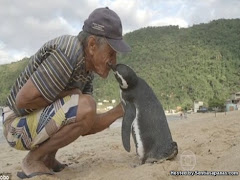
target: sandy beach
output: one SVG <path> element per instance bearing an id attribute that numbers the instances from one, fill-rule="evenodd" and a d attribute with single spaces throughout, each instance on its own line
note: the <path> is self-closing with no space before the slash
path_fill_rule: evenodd
<path id="1" fill-rule="evenodd" d="M 136 155 L 133 140 L 131 143 L 131 152 L 129 153 L 124 150 L 121 140 L 121 127 L 114 125 L 110 128 L 100 133 L 84 137 L 80 137 L 73 143 L 59 150 L 57 157 L 61 162 L 68 164 L 68 167 L 52 176 L 38 176 L 31 179 L 46 179 L 53 180 L 57 179 L 64 180 L 96 180 L 113 180 L 124 180 L 173 179 L 240 179 L 240 176 L 196 176 L 175 176 L 171 175 L 171 171 L 177 172 L 178 171 L 236 171 L 240 172 L 240 111 L 234 111 L 226 114 L 222 113 L 218 113 L 216 118 L 214 113 L 196 114 L 192 114 L 188 115 L 187 119 L 181 119 L 169 121 L 169 125 L 172 133 L 173 139 L 178 143 L 179 149 L 179 154 L 173 161 L 165 161 L 160 163 L 139 165 L 140 161 Z M 18 151 L 12 148 L 4 141 L 0 143 L 0 158 L 1 160 L 0 173 L 11 173 L 13 179 L 18 179 L 16 175 L 17 171 L 21 171 L 21 161 L 27 152 L 23 151 Z"/>

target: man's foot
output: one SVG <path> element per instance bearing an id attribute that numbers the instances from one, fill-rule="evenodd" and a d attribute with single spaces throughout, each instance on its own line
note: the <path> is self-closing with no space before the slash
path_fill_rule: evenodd
<path id="1" fill-rule="evenodd" d="M 35 176 L 46 175 L 53 175 L 53 173 L 50 173 L 36 172 L 29 175 L 26 175 L 23 171 L 21 172 L 17 172 L 17 175 L 20 179 L 31 178 Z"/>
<path id="2" fill-rule="evenodd" d="M 38 160 L 36 160 L 31 154 L 31 153 L 30 151 L 24 159 L 23 159 L 22 163 L 22 167 L 23 173 L 27 176 L 35 175 L 46 174 L 52 174 L 52 173 L 49 168 L 45 166 L 45 165 L 42 161 Z"/>
<path id="3" fill-rule="evenodd" d="M 63 170 L 67 165 L 68 164 L 63 164 L 59 162 L 59 161 L 55 159 L 55 155 L 46 155 L 43 159 L 43 161 L 45 165 L 46 166 L 50 169 L 51 169 L 55 172 L 59 172 Z"/>
<path id="4" fill-rule="evenodd" d="M 54 162 L 52 167 L 51 168 L 54 172 L 58 172 L 62 171 L 66 166 L 67 168 L 67 164 L 63 164 L 59 162 L 59 161 L 54 158 Z"/>

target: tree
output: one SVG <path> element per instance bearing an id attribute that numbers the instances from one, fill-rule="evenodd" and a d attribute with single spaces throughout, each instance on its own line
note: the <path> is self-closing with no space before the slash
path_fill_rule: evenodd
<path id="1" fill-rule="evenodd" d="M 216 112 L 219 111 L 225 111 L 225 100 L 223 99 L 221 99 L 215 96 L 215 97 L 210 99 L 208 103 L 209 107 L 210 108 L 214 110 L 215 112 L 215 118 L 216 116 Z"/>

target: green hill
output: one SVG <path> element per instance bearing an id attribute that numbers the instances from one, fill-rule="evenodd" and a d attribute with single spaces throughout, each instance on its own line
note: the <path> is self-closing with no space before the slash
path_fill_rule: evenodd
<path id="1" fill-rule="evenodd" d="M 240 90 L 240 19 L 226 20 L 222 19 L 213 21 L 209 23 L 196 25 L 188 28 L 180 28 L 177 26 L 155 27 L 149 27 L 140 29 L 125 35 L 125 40 L 129 43 L 132 48 L 132 52 L 124 55 L 119 55 L 118 60 L 119 63 L 125 63 L 131 66 L 137 73 L 141 77 L 147 81 L 154 91 L 165 108 L 176 108 L 176 106 L 186 107 L 191 105 L 194 100 L 202 100 L 207 104 L 209 100 L 216 96 L 219 99 L 227 99 L 231 93 Z M 26 62 L 24 60 L 19 62 L 0 66 L 0 91 L 1 89 L 0 103 L 3 104 L 6 95 L 14 81 Z M 119 99 L 119 88 L 117 83 L 112 74 L 105 81 L 96 76 L 94 83 L 94 94 L 97 99 Z M 8 80 L 3 80 L 7 77 Z"/>
<path id="2" fill-rule="evenodd" d="M 0 65 L 0 106 L 4 106 L 6 102 L 6 98 L 8 95 L 12 86 L 17 78 L 21 73 L 24 68 L 27 64 L 28 63 L 28 59 L 26 58 L 20 61 L 11 63 L 11 64 Z"/>

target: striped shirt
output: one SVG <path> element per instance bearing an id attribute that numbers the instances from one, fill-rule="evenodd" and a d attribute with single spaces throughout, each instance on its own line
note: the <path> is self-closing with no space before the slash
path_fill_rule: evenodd
<path id="1" fill-rule="evenodd" d="M 10 94 L 7 99 L 7 105 L 14 111 L 17 116 L 22 116 L 31 113 L 34 109 L 18 109 L 15 102 L 17 94 L 27 81 L 30 78 L 36 87 L 47 101 L 51 103 L 56 100 L 57 97 L 60 92 L 74 88 L 79 88 L 83 94 L 92 94 L 93 88 L 92 84 L 93 76 L 93 72 L 87 72 L 85 68 L 85 64 L 81 33 L 77 36 L 66 35 L 58 37 L 44 44 L 37 52 L 37 53 L 30 57 L 29 62 L 24 71 L 20 74 L 12 88 Z"/>

